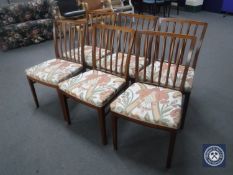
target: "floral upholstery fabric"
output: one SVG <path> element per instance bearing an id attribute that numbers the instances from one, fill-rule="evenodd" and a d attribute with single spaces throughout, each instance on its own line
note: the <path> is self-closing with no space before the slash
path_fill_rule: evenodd
<path id="1" fill-rule="evenodd" d="M 84 48 L 84 60 L 87 66 L 91 66 L 89 67 L 93 66 L 92 55 L 92 46 L 85 45 Z M 99 60 L 99 49 L 97 46 L 96 53 L 96 60 Z M 105 49 L 102 49 L 101 52 L 101 56 L 103 56 L 104 58 L 105 53 Z M 77 54 L 78 50 L 79 49 L 75 49 L 75 53 Z M 73 51 L 71 51 L 72 57 L 73 55 Z M 110 51 L 107 51 L 108 54 Z M 79 50 L 81 51 L 81 49 Z M 79 53 L 81 54 L 81 52 Z"/>
<path id="2" fill-rule="evenodd" d="M 52 29 L 53 24 L 52 19 L 40 19 L 42 20 L 29 21 L 22 23 L 9 25 L 4 27 L 0 29 L 0 38 L 1 46 L 2 50 L 7 50 L 19 47 L 26 46 L 32 44 L 40 43 L 41 42 L 50 39 L 52 39 L 53 36 Z"/>
<path id="3" fill-rule="evenodd" d="M 27 69 L 26 70 L 26 75 L 34 79 L 53 85 L 58 85 L 58 83 L 67 79 L 75 75 L 81 71 L 82 69 L 82 65 L 59 59 L 52 59 Z"/>
<path id="4" fill-rule="evenodd" d="M 148 123 L 156 125 L 163 126 L 175 129 L 179 128 L 181 119 L 181 114 L 182 96 L 181 92 L 173 90 L 140 83 L 135 83 L 131 86 L 122 94 L 114 101 L 110 104 L 111 111 L 125 116 L 131 118 Z"/>
<path id="5" fill-rule="evenodd" d="M 121 65 L 123 60 L 124 62 L 123 64 L 125 65 L 126 64 L 127 57 L 127 53 L 126 55 L 125 53 L 123 58 L 123 53 L 118 53 L 118 61 L 117 61 L 116 56 L 117 54 L 113 54 L 112 57 L 112 67 L 113 71 L 116 71 L 117 68 L 117 73 L 121 73 Z M 129 75 L 131 78 L 135 78 L 136 66 L 136 57 L 135 55 L 131 55 L 129 67 Z M 106 67 L 109 71 L 110 70 L 111 62 L 111 57 L 109 54 L 106 58 Z M 144 59 L 143 57 L 139 57 L 139 70 L 143 69 L 144 65 Z M 101 60 L 101 68 L 104 68 L 105 66 L 105 60 L 103 57 Z M 123 73 L 125 73 L 125 67 L 126 66 L 123 66 Z M 97 62 L 97 67 L 99 67 L 99 62 Z M 116 60 L 117 62 L 117 66 L 115 66 L 116 62 Z"/>
<path id="6" fill-rule="evenodd" d="M 6 6 L 0 7 L 0 46 L 2 50 L 6 50 L 40 42 L 48 39 L 52 39 L 52 34 L 53 20 L 52 22 L 54 7 L 55 9 L 55 1 L 51 0 L 33 0 L 35 1 L 17 3 L 13 3 Z"/>
<path id="7" fill-rule="evenodd" d="M 193 81 L 195 72 L 194 73 L 194 69 L 190 67 L 188 71 L 188 72 L 185 83 L 185 87 L 184 87 L 187 92 L 191 91 Z M 180 87 L 184 71 L 185 67 L 180 65 L 177 73 L 177 77 L 175 87 Z M 171 64 L 169 76 L 168 81 L 168 85 L 172 86 L 174 81 L 174 76 L 176 68 L 176 66 L 175 64 Z M 161 77 L 161 84 L 165 84 L 166 82 L 167 73 L 168 69 L 168 63 L 165 63 L 164 61 L 163 65 Z M 154 82 L 158 82 L 159 73 L 160 69 L 160 62 L 158 61 L 157 60 L 154 64 L 154 74 L 153 79 Z M 151 63 L 148 67 L 147 65 L 146 74 L 146 79 L 149 80 L 151 79 L 152 67 Z M 143 70 L 139 72 L 139 79 L 142 80 L 143 80 L 144 76 L 144 70 Z"/>
<path id="8" fill-rule="evenodd" d="M 76 98 L 93 105 L 98 107 L 102 107 L 103 106 L 112 99 L 117 92 L 124 86 L 126 82 L 125 79 L 109 74 L 102 72 L 94 70 L 90 70 L 90 71 L 80 74 L 63 82 L 59 84 L 59 88 L 63 91 L 71 95 Z"/>

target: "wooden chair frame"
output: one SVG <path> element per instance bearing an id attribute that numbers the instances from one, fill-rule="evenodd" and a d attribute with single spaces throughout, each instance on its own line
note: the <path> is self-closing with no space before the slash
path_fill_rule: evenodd
<path id="1" fill-rule="evenodd" d="M 183 51 L 181 50 L 184 50 L 186 46 L 187 40 L 190 40 L 190 46 L 188 52 L 187 59 L 185 62 L 185 68 L 181 84 L 178 88 L 175 88 L 176 78 L 173 86 L 169 86 L 168 84 L 169 70 L 168 71 L 165 85 L 162 85 L 160 81 L 161 77 L 162 65 L 164 62 L 164 55 L 162 55 L 160 62 L 161 64 L 160 69 L 159 82 L 154 82 L 153 77 L 153 70 L 154 70 L 153 66 L 152 67 L 152 76 L 150 81 L 146 81 L 144 75 L 144 80 L 140 80 L 138 74 L 139 74 L 138 65 L 137 63 L 137 71 L 136 82 L 139 82 L 158 86 L 175 90 L 182 92 L 184 91 L 184 85 L 188 70 L 188 68 L 190 65 L 191 60 L 194 48 L 195 47 L 196 37 L 192 36 L 177 34 L 157 32 L 147 31 L 138 31 L 137 34 L 136 38 L 136 42 L 137 50 L 136 57 L 139 58 L 140 54 L 141 46 L 140 48 L 141 40 L 141 35 L 151 36 L 154 37 L 154 41 L 155 45 L 152 45 L 152 43 L 148 36 L 144 43 L 144 47 L 147 51 L 144 56 L 147 57 L 149 56 L 146 54 L 152 50 L 155 52 L 153 59 L 152 57 L 152 66 L 157 59 L 156 58 L 156 53 L 160 50 L 158 37 L 164 37 L 165 41 L 169 36 L 172 40 L 169 47 L 165 47 L 166 43 L 166 42 L 162 44 L 162 52 L 165 53 L 165 48 L 169 48 L 169 55 L 171 56 L 175 49 L 174 39 L 176 41 L 177 38 L 183 40 L 183 42 L 180 48 L 179 57 L 179 59 L 183 59 Z M 176 137 L 176 135 L 180 128 L 176 129 L 175 129 L 159 125 L 157 125 L 145 122 L 119 114 L 115 112 L 111 111 L 112 121 L 113 143 L 114 149 L 117 150 L 117 127 L 118 123 L 117 122 L 119 118 L 125 119 L 132 122 L 142 125 L 147 127 L 160 129 L 166 131 L 170 132 L 170 140 L 167 158 L 166 167 L 170 168 L 171 165 L 174 148 Z M 169 64 L 168 62 L 170 68 L 171 65 L 171 58 L 169 58 Z M 175 64 L 180 67 L 180 61 L 179 61 Z M 151 46 L 155 46 L 153 50 Z M 145 67 L 144 70 L 146 69 Z"/>
<path id="2" fill-rule="evenodd" d="M 100 42 L 104 42 L 106 40 L 97 40 L 97 36 L 102 37 L 101 33 L 98 33 L 97 30 L 104 32 L 104 36 L 106 34 L 105 32 L 110 30 L 118 34 L 122 32 L 128 35 L 129 37 L 128 39 L 129 43 L 127 59 L 125 66 L 125 70 L 128 70 L 129 62 L 130 55 L 131 53 L 132 47 L 135 37 L 135 31 L 131 29 L 124 28 L 115 26 L 110 26 L 98 24 L 97 24 L 93 26 L 93 38 L 92 42 L 93 46 L 93 70 L 96 70 L 104 72 L 124 78 L 127 83 L 128 78 L 128 71 L 124 73 L 120 73 L 114 72 L 112 69 L 108 70 L 105 65 L 105 67 L 99 67 L 96 63 L 96 52 L 97 42 L 99 42 L 99 47 L 103 46 L 105 50 L 105 52 L 108 48 L 108 44 L 104 45 Z M 60 98 L 62 106 L 64 117 L 67 120 L 68 124 L 72 124 L 71 123 L 68 106 L 67 99 L 70 98 L 85 105 L 94 109 L 97 110 L 99 119 L 99 124 L 101 135 L 102 143 L 103 145 L 107 144 L 107 138 L 105 122 L 105 117 L 109 111 L 106 111 L 107 106 L 114 100 L 114 97 L 107 103 L 103 106 L 102 107 L 98 107 L 70 95 L 63 91 L 59 90 Z M 109 35 L 109 32 L 107 32 L 107 42 L 112 42 L 113 38 L 114 38 L 113 35 Z M 120 38 L 122 37 L 118 38 L 117 42 L 122 42 Z M 116 97 L 122 91 L 120 91 L 114 96 Z M 127 87 L 126 83 L 122 90 L 123 90 Z M 110 53 L 113 54 L 113 52 Z M 124 42 L 126 41 L 125 39 Z M 106 60 L 106 55 L 105 58 Z"/>
<path id="3" fill-rule="evenodd" d="M 56 58 L 81 64 L 83 63 L 82 57 L 83 53 L 84 39 L 86 22 L 84 21 L 64 20 L 55 20 L 53 28 L 54 42 L 54 46 Z M 39 103 L 34 84 L 37 83 L 56 89 L 57 93 L 58 91 L 59 98 L 60 96 L 57 85 L 53 85 L 33 78 L 28 76 L 27 77 L 27 78 L 33 97 L 35 103 L 37 108 L 39 107 Z M 81 48 L 80 51 L 80 55 L 76 55 L 74 52 L 74 56 L 71 56 L 72 52 L 71 48 L 75 48 L 78 43 L 79 46 L 79 43 Z M 61 53 L 63 53 L 63 49 L 65 49 L 66 53 L 65 55 Z M 76 35 L 76 40 L 75 38 Z"/>
<path id="4" fill-rule="evenodd" d="M 166 32 L 170 32 L 179 34 L 183 34 L 187 35 L 196 36 L 197 40 L 192 60 L 191 66 L 194 70 L 196 67 L 199 55 L 203 42 L 207 30 L 208 24 L 209 23 L 197 21 L 187 19 L 173 18 L 160 18 L 159 21 L 158 27 L 158 31 Z M 186 116 L 187 111 L 191 92 L 184 92 L 185 99 L 184 106 L 184 116 Z M 166 26 L 165 31 L 162 31 L 162 27 L 161 27 L 164 23 Z M 172 26 L 172 30 L 170 31 L 168 30 L 170 24 Z M 200 30 L 200 36 L 198 36 L 198 30 Z M 191 31 L 191 28 L 194 27 L 193 31 Z M 182 128 L 185 126 L 183 125 L 180 127 Z M 185 120 L 185 117 L 182 119 Z M 187 27 L 185 30 L 185 26 Z M 177 28 L 179 28 L 178 30 L 177 32 Z M 183 124 L 185 123 L 183 122 L 182 122 Z"/>

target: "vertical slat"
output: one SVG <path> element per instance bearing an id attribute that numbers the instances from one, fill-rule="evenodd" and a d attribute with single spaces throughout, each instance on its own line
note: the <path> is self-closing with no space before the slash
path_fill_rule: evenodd
<path id="1" fill-rule="evenodd" d="M 63 23 L 63 29 L 64 39 L 64 43 L 63 41 L 65 50 L 65 54 L 66 60 L 68 58 L 67 51 L 67 37 L 66 26 L 67 28 L 66 23 Z"/>
<path id="2" fill-rule="evenodd" d="M 97 41 L 96 43 L 97 35 L 96 37 L 97 33 L 97 30 L 96 32 L 97 28 L 95 27 L 93 27 L 92 32 L 93 30 L 92 35 L 92 58 L 93 68 L 95 71 L 96 67 L 96 49 L 97 49 L 96 45 Z"/>
<path id="3" fill-rule="evenodd" d="M 162 84 L 161 83 L 161 80 L 163 68 L 164 59 L 165 59 L 166 46 L 167 40 L 167 36 L 163 36 L 164 44 L 163 42 L 163 47 L 162 51 L 163 49 L 162 57 L 160 63 L 160 67 L 158 81 L 158 85 Z"/>
<path id="4" fill-rule="evenodd" d="M 172 57 L 174 49 L 175 42 L 174 44 L 175 40 L 174 36 L 173 38 L 172 36 L 171 40 L 169 52 L 168 63 L 168 67 L 167 71 L 166 78 L 165 86 L 168 86 L 168 82 L 170 74 L 171 63 L 172 61 Z"/>

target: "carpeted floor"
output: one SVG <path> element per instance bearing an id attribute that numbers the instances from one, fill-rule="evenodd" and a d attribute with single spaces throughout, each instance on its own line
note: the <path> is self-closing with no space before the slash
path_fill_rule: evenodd
<path id="1" fill-rule="evenodd" d="M 69 126 L 64 122 L 56 92 L 49 88 L 40 85 L 36 86 L 41 107 L 36 110 L 25 76 L 24 70 L 28 67 L 54 57 L 53 45 L 51 41 L 31 46 L 0 53 L 0 175 L 31 175 L 35 174 L 50 175 L 158 175 L 162 174 L 183 175 L 206 175 L 233 174 L 233 139 L 232 135 L 233 131 L 233 92 L 233 16 L 224 17 L 220 14 L 204 12 L 194 13 L 181 12 L 181 17 L 190 18 L 209 22 L 209 27 L 200 56 L 186 122 L 185 129 L 178 135 L 173 160 L 172 168 L 168 170 L 164 169 L 169 139 L 168 133 L 143 127 L 121 120 L 119 124 L 119 149 L 116 153 L 112 148 L 112 142 L 110 117 L 107 117 L 108 137 L 108 146 L 101 145 L 96 112 L 77 103 L 69 102 L 73 125 Z M 202 168 L 202 145 L 207 143 L 217 143 L 226 144 L 227 149 L 226 168 Z"/>

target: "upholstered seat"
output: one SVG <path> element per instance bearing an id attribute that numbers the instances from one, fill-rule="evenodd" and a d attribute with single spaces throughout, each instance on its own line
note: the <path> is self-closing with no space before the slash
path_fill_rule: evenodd
<path id="1" fill-rule="evenodd" d="M 63 60 L 59 59 L 52 59 L 39 64 L 34 66 L 30 68 L 26 69 L 26 74 L 27 76 L 39 81 L 53 85 L 58 85 L 58 83 L 71 77 L 75 75 L 81 71 L 83 67 L 81 64 L 79 64 Z"/>
<path id="2" fill-rule="evenodd" d="M 110 105 L 111 111 L 125 116 L 131 118 L 148 123 L 177 129 L 180 125 L 181 117 L 182 94 L 181 92 L 165 88 L 153 86 L 154 85 L 148 85 L 140 83 L 134 83 Z"/>
<path id="3" fill-rule="evenodd" d="M 115 65 L 116 61 L 117 60 L 117 72 L 119 73 L 121 72 L 120 68 L 121 68 L 122 61 L 124 61 L 123 64 L 126 64 L 126 60 L 127 54 L 119 53 L 118 54 L 118 59 L 117 59 L 116 58 L 117 54 L 113 54 L 112 57 L 112 64 L 111 63 L 111 57 L 110 55 L 106 57 L 106 68 L 110 70 L 110 65 L 114 65 Z M 136 57 L 135 55 L 131 55 L 129 67 L 129 74 L 130 78 L 135 78 L 136 66 Z M 144 65 L 144 61 L 145 62 L 143 57 L 139 57 L 139 70 L 143 69 Z M 105 59 L 104 56 L 101 60 L 101 67 L 105 67 Z M 125 72 L 125 66 L 123 66 L 123 72 Z M 99 61 L 97 61 L 96 65 L 99 66 Z M 114 72 L 116 67 L 112 67 L 113 70 Z"/>
<path id="4" fill-rule="evenodd" d="M 66 93 L 80 100 L 88 103 L 98 107 L 101 107 L 105 105 L 126 83 L 125 79 L 109 74 L 102 72 L 94 70 L 91 70 L 86 72 L 67 80 L 59 84 L 59 88 Z"/>
<path id="5" fill-rule="evenodd" d="M 190 67 L 188 70 L 188 73 L 186 78 L 185 85 L 184 87 L 186 92 L 192 91 L 191 90 L 195 72 L 194 73 L 194 69 Z M 181 83 L 185 67 L 180 65 L 178 69 L 177 76 L 176 80 L 175 87 L 179 87 Z M 173 86 L 175 71 L 176 73 L 176 66 L 175 64 L 171 64 L 168 81 L 168 85 Z M 163 86 L 166 82 L 167 73 L 168 69 L 168 63 L 164 62 L 163 65 L 161 77 L 161 83 Z M 159 73 L 160 69 L 160 61 L 156 61 L 154 64 L 154 73 L 153 78 L 154 82 L 158 82 Z M 147 65 L 146 74 L 146 79 L 149 80 L 151 79 L 152 70 L 152 66 L 151 63 L 148 67 Z M 143 80 L 144 76 L 144 70 L 143 70 L 139 72 L 139 79 L 142 80 Z"/>

